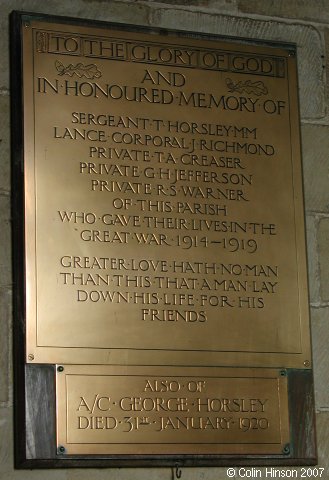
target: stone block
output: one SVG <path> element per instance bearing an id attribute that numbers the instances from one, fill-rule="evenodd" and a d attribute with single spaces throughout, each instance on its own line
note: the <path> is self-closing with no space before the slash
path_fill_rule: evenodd
<path id="1" fill-rule="evenodd" d="M 6 289 L 0 288 L 0 329 L 1 333 L 0 338 L 0 403 L 8 403 L 9 399 L 9 369 L 10 371 L 9 345 L 11 344 L 11 340 L 9 337 L 9 326 L 11 323 L 11 308 L 12 298 L 11 291 Z"/>
<path id="2" fill-rule="evenodd" d="M 309 292 L 310 302 L 317 305 L 320 301 L 320 291 L 319 270 L 319 266 L 317 246 L 317 229 L 318 221 L 315 216 L 307 215 L 306 218 L 306 232 L 307 248 L 308 270 Z"/>
<path id="3" fill-rule="evenodd" d="M 1 471 L 0 475 L 2 479 L 3 471 L 6 467 L 7 471 L 13 468 L 12 466 L 13 460 L 12 461 L 13 435 L 13 431 L 12 418 L 13 414 L 12 409 L 8 408 L 0 408 L 0 429 L 1 433 L 0 438 L 0 459 Z"/>
<path id="4" fill-rule="evenodd" d="M 272 16 L 282 17 L 305 20 L 325 22 L 329 22 L 329 13 L 327 0 L 316 0 L 316 3 L 308 0 L 238 0 L 237 7 L 242 12 L 263 15 L 267 17 Z"/>
<path id="5" fill-rule="evenodd" d="M 157 480 L 161 480 L 165 478 L 170 478 L 170 468 L 121 468 L 123 469 L 115 468 L 108 468 L 106 469 L 76 469 L 68 471 L 67 480 L 91 480 L 105 480 L 111 478 L 117 480 L 143 480 L 148 479 Z"/>
<path id="6" fill-rule="evenodd" d="M 10 214 L 10 199 L 8 195 L 0 195 L 0 242 L 1 247 L 0 250 L 0 286 L 6 286 L 11 285 L 12 281 L 11 274 L 11 237 Z"/>
<path id="7" fill-rule="evenodd" d="M 13 412 L 11 408 L 0 408 L 0 478 L 8 480 L 44 480 L 45 478 L 48 480 L 67 480 L 67 470 L 61 470 L 59 469 L 47 470 L 46 475 L 44 470 L 14 470 L 13 445 L 13 424 L 12 420 L 13 416 Z"/>
<path id="8" fill-rule="evenodd" d="M 305 200 L 306 212 L 320 212 L 325 213 L 329 212 L 329 191 L 328 184 L 329 162 L 329 127 L 320 125 L 308 125 L 304 124 L 302 127 L 302 143 L 303 169 Z"/>
<path id="9" fill-rule="evenodd" d="M 68 475 L 67 480 L 94 480 L 105 480 L 109 478 L 112 478 L 116 480 L 143 480 L 147 479 L 158 480 L 168 479 L 177 477 L 172 476 L 171 467 L 165 468 L 140 468 L 108 469 L 104 470 L 98 469 L 76 469 L 68 471 Z M 182 479 L 198 479 L 202 480 L 227 479 L 227 468 L 186 468 L 182 467 Z M 236 479 L 240 477 L 232 477 Z"/>
<path id="10" fill-rule="evenodd" d="M 327 108 L 329 105 L 329 28 L 326 28 L 324 31 L 325 51 L 325 57 L 323 60 L 324 66 L 325 64 L 326 80 L 327 78 L 326 85 L 326 94 Z"/>
<path id="11" fill-rule="evenodd" d="M 315 389 L 315 404 L 317 410 L 325 408 L 329 408 L 329 392 L 328 388 L 329 382 L 329 357 L 328 353 L 329 331 L 329 307 L 325 307 L 321 308 L 312 308 L 311 311 L 312 341 L 313 353 L 314 377 Z"/>
<path id="12" fill-rule="evenodd" d="M 321 477 L 323 480 L 327 480 L 329 477 L 329 444 L 328 440 L 329 436 L 329 412 L 321 412 L 316 414 L 316 431 L 317 435 L 318 457 L 318 467 L 324 468 L 324 471 Z M 317 477 L 320 478 L 320 475 Z"/>
<path id="13" fill-rule="evenodd" d="M 208 8 L 219 12 L 220 13 L 238 13 L 237 0 L 208 0 L 207 5 Z"/>
<path id="14" fill-rule="evenodd" d="M 242 38 L 294 43 L 297 45 L 299 80 L 299 90 L 301 113 L 302 118 L 316 119 L 325 117 L 325 110 L 324 106 L 325 92 L 321 54 L 322 48 L 322 39 L 320 34 L 314 27 L 301 24 L 289 24 L 275 20 L 268 21 L 243 17 L 222 15 L 211 12 L 207 13 L 193 10 L 157 7 L 152 14 L 152 25 L 158 27 L 203 32 Z"/>
<path id="15" fill-rule="evenodd" d="M 329 218 L 321 218 L 319 222 L 318 233 L 318 249 L 319 253 L 320 275 L 320 292 L 322 301 L 327 302 L 329 301 L 329 264 L 328 260 L 329 244 Z"/>
<path id="16" fill-rule="evenodd" d="M 192 9 L 205 10 L 203 11 L 209 10 L 216 11 L 222 13 L 238 13 L 237 4 L 237 0 L 157 0 L 157 2 L 168 6 L 179 6 L 177 5 L 187 6 Z M 153 3 L 153 0 L 146 0 L 151 4 Z"/>
<path id="17" fill-rule="evenodd" d="M 10 108 L 9 104 L 10 102 L 9 95 L 1 95 L 0 91 L 0 154 L 1 164 L 0 187 L 0 192 L 9 192 L 10 188 L 10 128 L 9 124 L 10 112 L 9 113 Z"/>

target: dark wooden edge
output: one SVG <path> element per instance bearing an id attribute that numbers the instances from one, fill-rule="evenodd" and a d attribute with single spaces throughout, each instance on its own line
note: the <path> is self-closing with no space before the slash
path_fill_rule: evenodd
<path id="1" fill-rule="evenodd" d="M 288 392 L 289 406 L 290 428 L 292 433 L 291 452 L 292 456 L 298 460 L 308 459 L 311 465 L 317 465 L 317 459 L 316 434 L 314 393 L 314 389 L 313 374 L 312 370 L 288 370 Z"/>
<path id="2" fill-rule="evenodd" d="M 23 22 L 30 19 L 61 23 L 73 23 L 81 25 L 120 29 L 126 28 L 132 31 L 153 32 L 167 35 L 171 33 L 184 37 L 216 39 L 293 49 L 296 45 L 287 43 L 257 41 L 191 32 L 159 29 L 130 25 L 101 22 L 14 11 L 10 17 L 11 41 L 10 45 L 11 63 L 11 133 L 12 171 L 11 175 L 12 197 L 13 276 L 14 288 L 13 302 L 14 324 L 13 328 L 14 378 L 14 395 L 15 409 L 14 418 L 15 440 L 15 468 L 26 469 L 38 468 L 111 467 L 165 467 L 222 466 L 243 465 L 258 466 L 262 465 L 285 466 L 315 465 L 317 461 L 315 437 L 314 403 L 312 371 L 308 370 L 288 370 L 289 400 L 289 411 L 292 441 L 290 447 L 290 453 L 285 455 L 258 456 L 210 455 L 162 455 L 142 456 L 132 455 L 103 457 L 99 456 L 70 457 L 58 456 L 53 451 L 53 458 L 43 458 L 27 459 L 26 436 L 27 415 L 25 403 L 26 392 L 25 368 L 25 271 L 24 254 L 25 250 L 24 233 L 24 191 L 23 112 L 21 31 Z M 40 376 L 49 375 L 50 368 L 55 376 L 53 367 L 42 368 L 32 365 L 26 370 L 39 369 Z M 55 414 L 55 404 L 54 399 L 49 398 L 49 404 L 53 410 L 49 415 L 53 418 Z M 49 396 L 55 396 L 54 389 L 50 389 Z M 35 432 L 40 426 L 36 425 Z"/>
<path id="3" fill-rule="evenodd" d="M 23 107 L 22 74 L 21 27 L 20 16 L 14 12 L 10 15 L 10 32 L 11 36 L 10 49 L 11 127 L 11 200 L 12 238 L 13 246 L 12 251 L 13 279 L 13 339 L 14 371 L 14 425 L 15 439 L 14 450 L 15 466 L 19 467 L 25 461 L 26 453 L 25 441 L 26 435 L 25 400 L 25 375 L 24 371 L 25 357 L 25 274 L 24 253 L 25 249 L 24 242 L 24 173 L 23 150 Z"/>
<path id="4" fill-rule="evenodd" d="M 28 459 L 54 459 L 56 450 L 56 405 L 55 366 L 47 364 L 37 365 L 28 364 L 25 366 L 26 406 L 26 455 Z"/>

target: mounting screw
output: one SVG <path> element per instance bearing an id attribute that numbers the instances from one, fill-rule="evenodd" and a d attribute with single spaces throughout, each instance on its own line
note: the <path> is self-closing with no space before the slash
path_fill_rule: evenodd
<path id="1" fill-rule="evenodd" d="M 29 354 L 28 356 L 28 360 L 33 361 L 35 357 L 34 356 L 33 354 Z"/>
<path id="2" fill-rule="evenodd" d="M 65 453 L 65 447 L 63 446 L 59 446 L 58 449 L 58 453 L 62 454 Z"/>
<path id="3" fill-rule="evenodd" d="M 292 57 L 295 56 L 295 51 L 291 50 L 290 50 L 288 55 L 290 56 L 288 57 Z"/>
<path id="4" fill-rule="evenodd" d="M 64 367 L 62 366 L 58 366 L 57 369 L 58 372 L 63 372 L 64 371 Z"/>
<path id="5" fill-rule="evenodd" d="M 30 27 L 30 23 L 28 22 L 24 22 L 24 26 L 25 28 L 29 28 Z"/>
<path id="6" fill-rule="evenodd" d="M 311 364 L 309 360 L 305 360 L 303 363 L 305 367 L 309 367 Z"/>
<path id="7" fill-rule="evenodd" d="M 285 370 L 281 370 L 280 372 L 280 376 L 287 376 L 287 371 Z"/>
<path id="8" fill-rule="evenodd" d="M 282 453 L 286 455 L 290 454 L 290 444 L 286 444 L 283 449 L 282 452 Z"/>

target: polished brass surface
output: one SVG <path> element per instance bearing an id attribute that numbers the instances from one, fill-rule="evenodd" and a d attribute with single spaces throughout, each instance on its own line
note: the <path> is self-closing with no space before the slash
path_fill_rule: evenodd
<path id="1" fill-rule="evenodd" d="M 98 364 L 197 365 L 250 366 L 303 368 L 310 359 L 310 350 L 296 71 L 296 60 L 289 50 L 219 41 L 147 34 L 134 32 L 31 21 L 23 31 L 26 266 L 27 362 Z"/>
<path id="2" fill-rule="evenodd" d="M 137 367 L 103 366 L 65 365 L 57 369 L 57 444 L 59 453 L 72 454 L 251 454 L 284 454 L 283 449 L 289 442 L 287 379 L 279 370 L 217 368 Z"/>

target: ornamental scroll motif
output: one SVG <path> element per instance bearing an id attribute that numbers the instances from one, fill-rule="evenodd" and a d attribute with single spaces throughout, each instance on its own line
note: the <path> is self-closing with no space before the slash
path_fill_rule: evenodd
<path id="1" fill-rule="evenodd" d="M 68 75 L 71 77 L 76 75 L 80 78 L 85 77 L 89 79 L 100 78 L 102 75 L 95 64 L 91 64 L 85 65 L 81 63 L 77 63 L 76 65 L 71 64 L 64 66 L 60 61 L 56 60 L 55 65 L 57 71 L 60 76 L 64 75 Z"/>
<path id="2" fill-rule="evenodd" d="M 241 81 L 234 83 L 232 79 L 228 78 L 226 80 L 226 84 L 228 88 L 230 93 L 236 92 L 241 93 L 246 92 L 244 93 L 250 94 L 252 93 L 258 96 L 265 95 L 269 92 L 263 81 L 258 81 L 252 82 L 251 80 L 247 80 L 243 82 Z"/>

